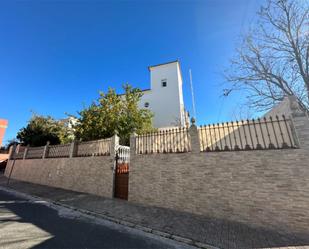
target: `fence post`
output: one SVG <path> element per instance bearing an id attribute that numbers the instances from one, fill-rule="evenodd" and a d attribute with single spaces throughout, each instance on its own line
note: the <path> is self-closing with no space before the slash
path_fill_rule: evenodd
<path id="1" fill-rule="evenodd" d="M 15 151 L 16 155 L 17 153 L 18 155 L 20 150 L 21 144 L 18 144 L 16 147 Z"/>
<path id="2" fill-rule="evenodd" d="M 137 135 L 134 131 L 134 133 L 130 135 L 130 157 L 132 158 L 136 153 L 136 137 Z"/>
<path id="3" fill-rule="evenodd" d="M 74 140 L 71 144 L 70 147 L 69 157 L 72 158 L 72 157 L 76 157 L 77 153 L 77 148 L 78 144 L 77 141 Z"/>
<path id="4" fill-rule="evenodd" d="M 42 159 L 44 159 L 48 157 L 48 153 L 49 147 L 50 142 L 48 140 L 46 145 L 45 145 L 42 157 Z"/>
<path id="5" fill-rule="evenodd" d="M 114 158 L 116 157 L 117 149 L 117 148 L 119 144 L 119 138 L 117 134 L 116 134 L 111 138 L 111 142 L 110 155 L 113 159 Z"/>
<path id="6" fill-rule="evenodd" d="M 12 160 L 14 156 L 16 149 L 16 145 L 14 144 L 15 145 L 11 145 L 9 149 L 9 156 L 8 160 Z"/>
<path id="7" fill-rule="evenodd" d="M 16 152 L 18 155 L 19 151 L 20 145 L 19 143 L 16 147 L 15 145 L 15 143 L 13 147 L 12 151 L 13 150 L 12 154 L 14 155 L 14 159 L 12 164 L 10 170 L 7 181 L 7 186 L 8 186 L 12 175 L 16 160 Z M 8 170 L 4 171 L 7 172 L 7 171 Z"/>
<path id="8" fill-rule="evenodd" d="M 294 140 L 299 147 L 305 147 L 309 150 L 309 120 L 308 113 L 301 109 L 298 102 L 296 97 L 294 96 L 289 96 L 289 102 L 290 106 L 292 123 L 292 134 L 294 138 Z"/>
<path id="9" fill-rule="evenodd" d="M 24 161 L 26 159 L 29 148 L 29 145 L 27 145 L 24 151 L 23 158 Z"/>
<path id="10" fill-rule="evenodd" d="M 191 142 L 191 152 L 195 153 L 199 153 L 200 151 L 200 141 L 197 126 L 195 124 L 195 120 L 193 117 L 191 120 L 191 125 L 189 129 L 189 131 Z"/>

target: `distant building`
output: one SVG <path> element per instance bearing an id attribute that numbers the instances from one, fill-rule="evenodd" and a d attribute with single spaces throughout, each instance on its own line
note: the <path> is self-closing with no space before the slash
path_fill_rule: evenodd
<path id="1" fill-rule="evenodd" d="M 0 146 L 2 146 L 3 139 L 4 137 L 5 131 L 8 125 L 8 121 L 4 119 L 0 119 Z"/>
<path id="2" fill-rule="evenodd" d="M 180 64 L 178 60 L 169 62 L 148 67 L 150 74 L 150 89 L 143 90 L 143 95 L 139 104 L 140 108 L 148 109 L 154 113 L 153 126 L 157 128 L 180 126 L 186 126 L 188 123 L 188 114 L 185 110 L 183 96 L 183 92 L 182 87 L 183 83 L 181 71 Z"/>
<path id="3" fill-rule="evenodd" d="M 74 135 L 74 126 L 77 124 L 78 120 L 79 119 L 70 116 L 70 117 L 62 119 L 61 119 L 58 121 L 62 124 L 66 127 L 67 127 L 68 137 L 69 138 L 73 140 L 74 140 L 75 136 Z"/>

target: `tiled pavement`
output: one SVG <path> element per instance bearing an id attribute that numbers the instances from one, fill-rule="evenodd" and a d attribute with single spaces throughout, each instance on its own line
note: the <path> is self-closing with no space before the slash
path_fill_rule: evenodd
<path id="1" fill-rule="evenodd" d="M 282 234 L 275 231 L 268 230 L 250 227 L 240 223 L 215 219 L 208 217 L 195 215 L 188 213 L 154 207 L 148 207 L 131 203 L 123 200 L 105 198 L 83 193 L 76 192 L 34 184 L 14 180 L 10 180 L 9 188 L 32 195 L 40 197 L 78 208 L 91 211 L 100 214 L 132 223 L 145 227 L 190 239 L 221 248 L 293 248 L 298 249 L 309 248 L 309 238 L 303 235 L 289 234 Z M 0 175 L 0 186 L 6 186 L 7 180 L 3 175 Z"/>

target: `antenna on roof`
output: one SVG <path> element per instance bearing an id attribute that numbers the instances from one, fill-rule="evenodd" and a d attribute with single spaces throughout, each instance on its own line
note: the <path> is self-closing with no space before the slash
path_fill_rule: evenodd
<path id="1" fill-rule="evenodd" d="M 192 75 L 191 69 L 189 69 L 190 81 L 191 92 L 192 102 L 193 114 L 193 116 L 196 120 L 196 116 L 195 101 L 193 88 Z"/>

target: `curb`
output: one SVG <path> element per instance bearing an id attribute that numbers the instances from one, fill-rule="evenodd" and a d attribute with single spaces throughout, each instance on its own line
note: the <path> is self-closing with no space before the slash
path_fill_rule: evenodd
<path id="1" fill-rule="evenodd" d="M 45 205 L 54 209 L 58 209 L 58 207 L 62 207 L 74 211 L 75 217 L 78 212 L 86 218 L 97 218 L 101 219 L 117 224 L 123 225 L 123 226 L 136 229 L 146 233 L 152 234 L 160 237 L 173 240 L 182 243 L 199 248 L 206 249 L 220 249 L 220 248 L 207 244 L 187 238 L 153 229 L 143 226 L 130 222 L 115 218 L 104 214 L 100 214 L 92 211 L 64 204 L 58 201 L 52 201 L 52 200 L 33 195 L 20 192 L 12 188 L 0 186 L 0 190 L 29 200 L 34 202 L 38 202 L 41 204 Z"/>

